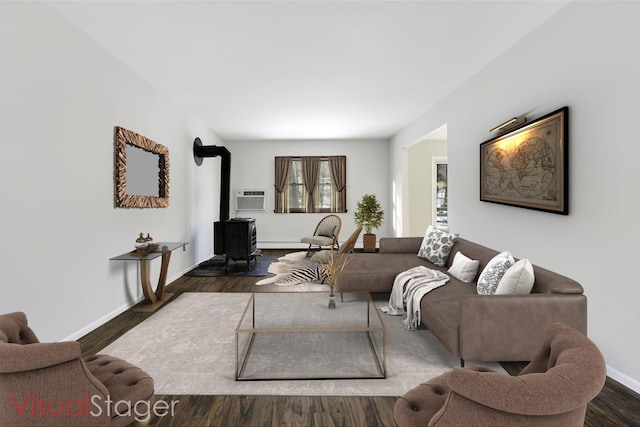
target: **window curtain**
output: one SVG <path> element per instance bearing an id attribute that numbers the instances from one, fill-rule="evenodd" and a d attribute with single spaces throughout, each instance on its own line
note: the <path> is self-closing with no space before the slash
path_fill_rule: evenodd
<path id="1" fill-rule="evenodd" d="M 284 213 L 288 211 L 287 194 L 291 164 L 291 157 L 275 157 L 275 208 L 274 213 Z"/>
<path id="2" fill-rule="evenodd" d="M 302 173 L 304 181 L 304 185 L 306 190 L 308 194 L 307 201 L 307 212 L 314 212 L 314 199 L 313 195 L 318 179 L 320 159 L 317 157 L 302 157 Z"/>
<path id="3" fill-rule="evenodd" d="M 329 158 L 329 162 L 331 173 L 333 186 L 337 194 L 337 202 L 334 208 L 333 212 L 346 212 L 346 156 L 334 156 Z"/>

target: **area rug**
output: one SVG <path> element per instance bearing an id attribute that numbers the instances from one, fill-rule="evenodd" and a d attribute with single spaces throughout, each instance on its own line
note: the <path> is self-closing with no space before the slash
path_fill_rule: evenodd
<path id="1" fill-rule="evenodd" d="M 280 286 L 292 286 L 308 282 L 321 282 L 323 271 L 319 263 L 306 256 L 306 251 L 290 253 L 280 257 L 269 265 L 267 272 L 275 275 L 273 276 L 260 280 L 255 284 L 260 285 L 272 284 Z"/>
<path id="2" fill-rule="evenodd" d="M 268 274 L 267 270 L 269 266 L 276 258 L 270 255 L 260 255 L 256 257 L 256 261 L 250 261 L 250 269 L 247 269 L 247 262 L 244 260 L 237 260 L 239 261 L 230 260 L 226 269 L 224 256 L 216 256 L 208 260 L 201 263 L 196 267 L 184 275 L 194 277 L 262 277 Z"/>
<path id="3" fill-rule="evenodd" d="M 154 377 L 156 394 L 219 395 L 279 395 L 302 396 L 399 396 L 420 383 L 459 366 L 460 360 L 449 353 L 429 331 L 423 328 L 413 332 L 407 331 L 403 326 L 401 316 L 383 316 L 387 330 L 387 379 L 328 380 L 235 381 L 235 330 L 250 296 L 248 293 L 184 293 L 100 352 L 122 358 L 142 368 Z M 496 363 L 484 364 L 500 372 L 506 372 Z M 303 356 L 308 358 L 311 370 L 313 362 L 313 354 Z M 474 362 L 467 361 L 468 366 Z"/>

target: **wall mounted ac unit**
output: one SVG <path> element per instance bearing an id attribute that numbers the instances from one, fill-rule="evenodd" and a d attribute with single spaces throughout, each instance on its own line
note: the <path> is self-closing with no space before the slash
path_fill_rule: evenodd
<path id="1" fill-rule="evenodd" d="M 266 211 L 267 189 L 241 189 L 235 191 L 235 195 L 236 211 Z"/>

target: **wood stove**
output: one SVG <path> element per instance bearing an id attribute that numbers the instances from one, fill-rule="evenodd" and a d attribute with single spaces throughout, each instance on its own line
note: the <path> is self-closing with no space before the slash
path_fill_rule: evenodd
<path id="1" fill-rule="evenodd" d="M 200 138 L 195 138 L 193 149 L 194 159 L 197 165 L 201 165 L 204 157 L 221 157 L 220 204 L 220 220 L 214 223 L 214 254 L 225 256 L 225 269 L 227 268 L 229 260 L 247 260 L 247 269 L 251 269 L 250 264 L 251 259 L 257 262 L 256 258 L 260 251 L 257 246 L 255 218 L 229 218 L 230 192 L 230 175 L 231 153 L 223 146 L 203 146 Z"/>
<path id="2" fill-rule="evenodd" d="M 255 219 L 251 218 L 232 218 L 225 221 L 216 221 L 214 224 L 214 252 L 217 254 L 225 254 L 225 269 L 227 268 L 229 260 L 246 260 L 248 269 L 251 269 L 250 261 L 258 262 L 256 258 L 260 251 L 257 247 L 257 237 Z"/>

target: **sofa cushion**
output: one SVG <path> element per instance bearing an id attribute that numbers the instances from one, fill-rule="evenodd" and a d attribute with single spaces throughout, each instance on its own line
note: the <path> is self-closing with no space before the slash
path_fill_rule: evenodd
<path id="1" fill-rule="evenodd" d="M 514 259 L 509 251 L 507 250 L 493 257 L 483 270 L 477 282 L 477 293 L 481 295 L 493 295 L 504 274 L 514 263 Z"/>
<path id="2" fill-rule="evenodd" d="M 505 272 L 496 289 L 494 294 L 529 294 L 533 287 L 535 279 L 533 267 L 530 261 L 526 258 L 516 262 Z"/>
<path id="3" fill-rule="evenodd" d="M 376 253 L 358 253 L 353 255 L 353 260 L 345 268 L 336 283 L 336 290 L 341 292 L 358 291 L 381 292 L 391 292 L 395 277 L 400 273 L 414 267 L 422 265 L 428 268 L 436 268 L 433 264 L 428 261 L 421 258 L 417 257 L 415 253 L 407 254 L 396 254 L 392 253 L 383 255 Z"/>
<path id="4" fill-rule="evenodd" d="M 470 259 L 461 252 L 456 252 L 453 261 L 452 265 L 447 272 L 454 277 L 466 283 L 470 283 L 474 281 L 479 268 L 479 261 Z"/>
<path id="5" fill-rule="evenodd" d="M 481 272 L 484 268 L 493 257 L 500 252 L 483 246 L 460 237 L 458 237 L 455 242 L 451 252 L 453 254 L 461 252 L 471 259 L 480 261 L 479 270 Z M 450 267 L 454 258 L 450 256 L 447 267 Z"/>
<path id="6" fill-rule="evenodd" d="M 444 266 L 447 261 L 455 240 L 459 236 L 456 234 L 450 234 L 440 230 L 435 229 L 431 226 L 429 226 L 425 234 L 422 244 L 418 253 L 418 257 L 425 259 L 440 267 Z"/>
<path id="7" fill-rule="evenodd" d="M 390 253 L 410 253 L 414 255 L 417 254 L 421 246 L 423 240 L 423 236 L 418 237 L 402 237 L 380 238 L 379 243 L 379 254 Z"/>
<path id="8" fill-rule="evenodd" d="M 457 279 L 453 278 L 447 284 L 432 291 L 425 295 L 421 302 L 421 313 L 422 319 L 421 323 L 426 326 L 451 353 L 456 355 L 459 354 L 459 339 L 458 339 L 460 323 L 460 303 L 461 299 L 468 296 L 477 298 L 476 287 L 471 284 L 461 282 Z"/>

